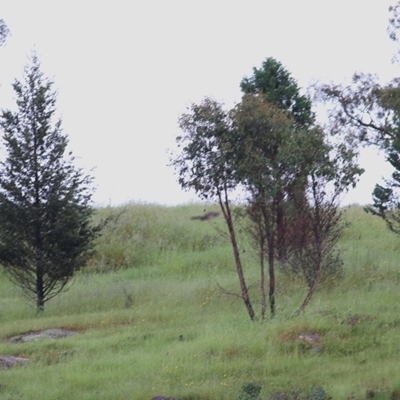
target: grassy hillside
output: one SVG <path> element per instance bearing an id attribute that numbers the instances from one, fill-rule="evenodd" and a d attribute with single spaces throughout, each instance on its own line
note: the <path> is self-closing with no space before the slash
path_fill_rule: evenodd
<path id="1" fill-rule="evenodd" d="M 153 205 L 132 204 L 125 207 L 99 210 L 99 216 L 118 215 L 97 244 L 99 252 L 85 271 L 77 275 L 69 290 L 46 304 L 46 312 L 36 316 L 35 307 L 27 302 L 13 285 L 0 273 L 0 354 L 29 357 L 29 365 L 0 371 L 0 399 L 5 400 L 87 400 L 91 399 L 118 400 L 126 399 L 149 400 L 155 395 L 175 396 L 182 400 L 255 400 L 241 392 L 242 386 L 249 383 L 261 385 L 260 398 L 280 400 L 305 398 L 293 394 L 321 387 L 334 399 L 400 399 L 399 361 L 400 357 L 400 268 L 399 263 L 400 239 L 388 231 L 381 220 L 363 212 L 362 208 L 355 206 L 346 209 L 346 217 L 351 223 L 340 244 L 344 250 L 344 277 L 323 283 L 303 315 L 292 317 L 306 293 L 305 283 L 277 275 L 277 317 L 261 322 L 250 322 L 240 298 L 221 292 L 221 288 L 238 294 L 238 284 L 229 243 L 218 230 L 223 227 L 221 219 L 203 222 L 189 220 L 191 216 L 203 213 L 204 205 L 191 205 L 167 208 Z M 29 343 L 8 343 L 6 339 L 19 333 L 54 327 L 63 327 L 79 331 L 81 335 L 63 339 Z M 243 242 L 247 278 L 250 285 L 258 281 L 257 266 L 247 245 Z M 319 343 L 310 343 L 300 338 L 309 333 L 320 335 Z M 255 285 L 251 292 L 259 314 L 258 289 Z M 320 391 L 311 398 L 324 400 Z M 208 211 L 218 207 L 206 206 Z"/>

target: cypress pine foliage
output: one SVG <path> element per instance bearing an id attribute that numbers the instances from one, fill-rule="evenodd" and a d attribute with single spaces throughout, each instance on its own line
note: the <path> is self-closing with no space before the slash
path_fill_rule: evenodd
<path id="1" fill-rule="evenodd" d="M 244 94 L 249 94 L 262 93 L 267 101 L 274 104 L 280 108 L 289 111 L 291 115 L 294 119 L 298 127 L 309 127 L 314 121 L 314 115 L 312 111 L 312 102 L 308 97 L 300 94 L 300 89 L 296 81 L 289 72 L 280 62 L 270 56 L 262 64 L 261 69 L 253 68 L 253 76 L 243 78 L 240 84 L 241 89 Z"/>
<path id="2" fill-rule="evenodd" d="M 100 226 L 92 226 L 90 222 L 94 211 L 91 206 L 92 186 L 93 178 L 73 166 L 74 157 L 71 152 L 65 155 L 69 139 L 62 132 L 60 119 L 53 123 L 56 103 L 56 94 L 52 89 L 52 83 L 41 73 L 38 56 L 34 53 L 31 58 L 31 63 L 24 68 L 24 83 L 16 80 L 12 86 L 16 94 L 17 111 L 3 110 L 0 119 L 0 125 L 3 131 L 3 142 L 6 152 L 5 161 L 0 163 L 0 262 L 14 283 L 20 287 L 28 298 L 35 301 L 38 311 L 43 311 L 45 302 L 56 296 L 64 289 L 76 271 L 84 266 L 93 249 L 93 239 L 100 234 Z"/>

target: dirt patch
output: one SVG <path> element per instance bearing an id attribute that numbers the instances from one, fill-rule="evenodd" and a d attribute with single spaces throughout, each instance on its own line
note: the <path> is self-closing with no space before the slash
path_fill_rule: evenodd
<path id="1" fill-rule="evenodd" d="M 79 334 L 78 332 L 61 328 L 53 328 L 51 329 L 47 329 L 34 332 L 30 332 L 11 337 L 8 341 L 12 343 L 16 343 L 33 342 L 50 339 L 56 339 L 73 336 Z"/>

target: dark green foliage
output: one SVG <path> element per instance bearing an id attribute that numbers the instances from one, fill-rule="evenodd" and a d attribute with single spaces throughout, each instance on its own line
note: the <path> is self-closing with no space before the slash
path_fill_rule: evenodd
<path id="1" fill-rule="evenodd" d="M 281 175 L 287 171 L 287 179 L 293 178 L 300 158 L 298 153 L 293 130 L 293 120 L 288 112 L 279 108 L 275 105 L 255 95 L 245 95 L 232 113 L 236 128 L 230 136 L 231 156 L 230 161 L 233 165 L 237 179 L 248 187 L 257 190 L 268 182 L 272 183 Z"/>
<path id="2" fill-rule="evenodd" d="M 373 192 L 373 204 L 370 206 L 365 208 L 366 211 L 383 218 L 386 222 L 390 230 L 400 235 L 400 202 L 398 194 L 398 189 L 400 186 L 400 131 L 393 132 L 394 138 L 389 143 L 386 151 L 387 157 L 387 161 L 393 166 L 394 170 L 392 174 L 392 179 L 386 179 L 386 187 L 377 184 Z"/>
<path id="3" fill-rule="evenodd" d="M 62 291 L 73 275 L 75 271 L 83 267 L 92 253 L 93 239 L 98 235 L 100 226 L 92 227 L 90 223 L 93 211 L 90 202 L 92 194 L 91 184 L 92 178 L 73 166 L 74 159 L 70 153 L 65 157 L 69 138 L 61 133 L 61 120 L 54 122 L 56 95 L 52 90 L 52 83 L 43 77 L 37 56 L 33 54 L 30 66 L 25 67 L 24 82 L 16 80 L 13 87 L 17 97 L 17 112 L 6 110 L 2 112 L 0 125 L 3 130 L 3 140 L 6 152 L 6 160 L 0 164 L 0 261 L 15 284 L 21 287 L 28 298 L 35 300 L 38 310 L 44 310 L 44 303 Z"/>
<path id="4" fill-rule="evenodd" d="M 246 383 L 242 385 L 241 391 L 237 399 L 240 400 L 259 400 L 259 395 L 261 391 L 261 385 L 253 383 L 249 382 L 251 383 Z"/>
<path id="5" fill-rule="evenodd" d="M 243 78 L 240 87 L 245 94 L 263 93 L 266 97 L 266 100 L 276 105 L 283 110 L 288 110 L 298 124 L 302 126 L 309 126 L 314 120 L 314 116 L 311 110 L 312 103 L 306 96 L 300 95 L 297 83 L 288 71 L 283 66 L 280 62 L 271 57 L 264 60 L 261 69 L 253 68 L 253 76 L 249 78 Z"/>

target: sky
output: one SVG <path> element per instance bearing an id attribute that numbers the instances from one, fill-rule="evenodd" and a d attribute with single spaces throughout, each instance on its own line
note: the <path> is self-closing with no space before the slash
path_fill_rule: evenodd
<path id="1" fill-rule="evenodd" d="M 37 51 L 44 73 L 53 81 L 58 93 L 57 108 L 77 164 L 95 177 L 96 190 L 93 199 L 97 206 L 120 205 L 131 201 L 172 205 L 196 201 L 196 194 L 182 191 L 172 168 L 168 166 L 169 152 L 175 150 L 175 138 L 179 135 L 178 118 L 192 102 L 198 103 L 208 95 L 231 107 L 242 98 L 239 85 L 243 77 L 252 75 L 253 67 L 259 67 L 267 57 L 274 57 L 288 69 L 304 92 L 314 82 L 348 82 L 355 71 L 376 73 L 384 82 L 399 75 L 399 65 L 391 62 L 396 48 L 386 33 L 389 15 L 388 8 L 396 0 L 269 0 L 259 1 L 247 0 L 123 1 L 119 0 L 39 1 L 1 0 L 0 16 L 10 28 L 11 35 L 0 51 L 0 108 L 14 108 L 15 98 L 10 84 L 16 79 L 21 79 L 23 69 L 32 50 Z M 356 188 L 343 197 L 342 204 L 369 204 L 374 186 L 384 177 L 389 177 L 391 171 L 383 156 L 371 148 L 363 150 L 359 161 L 366 171 Z"/>

